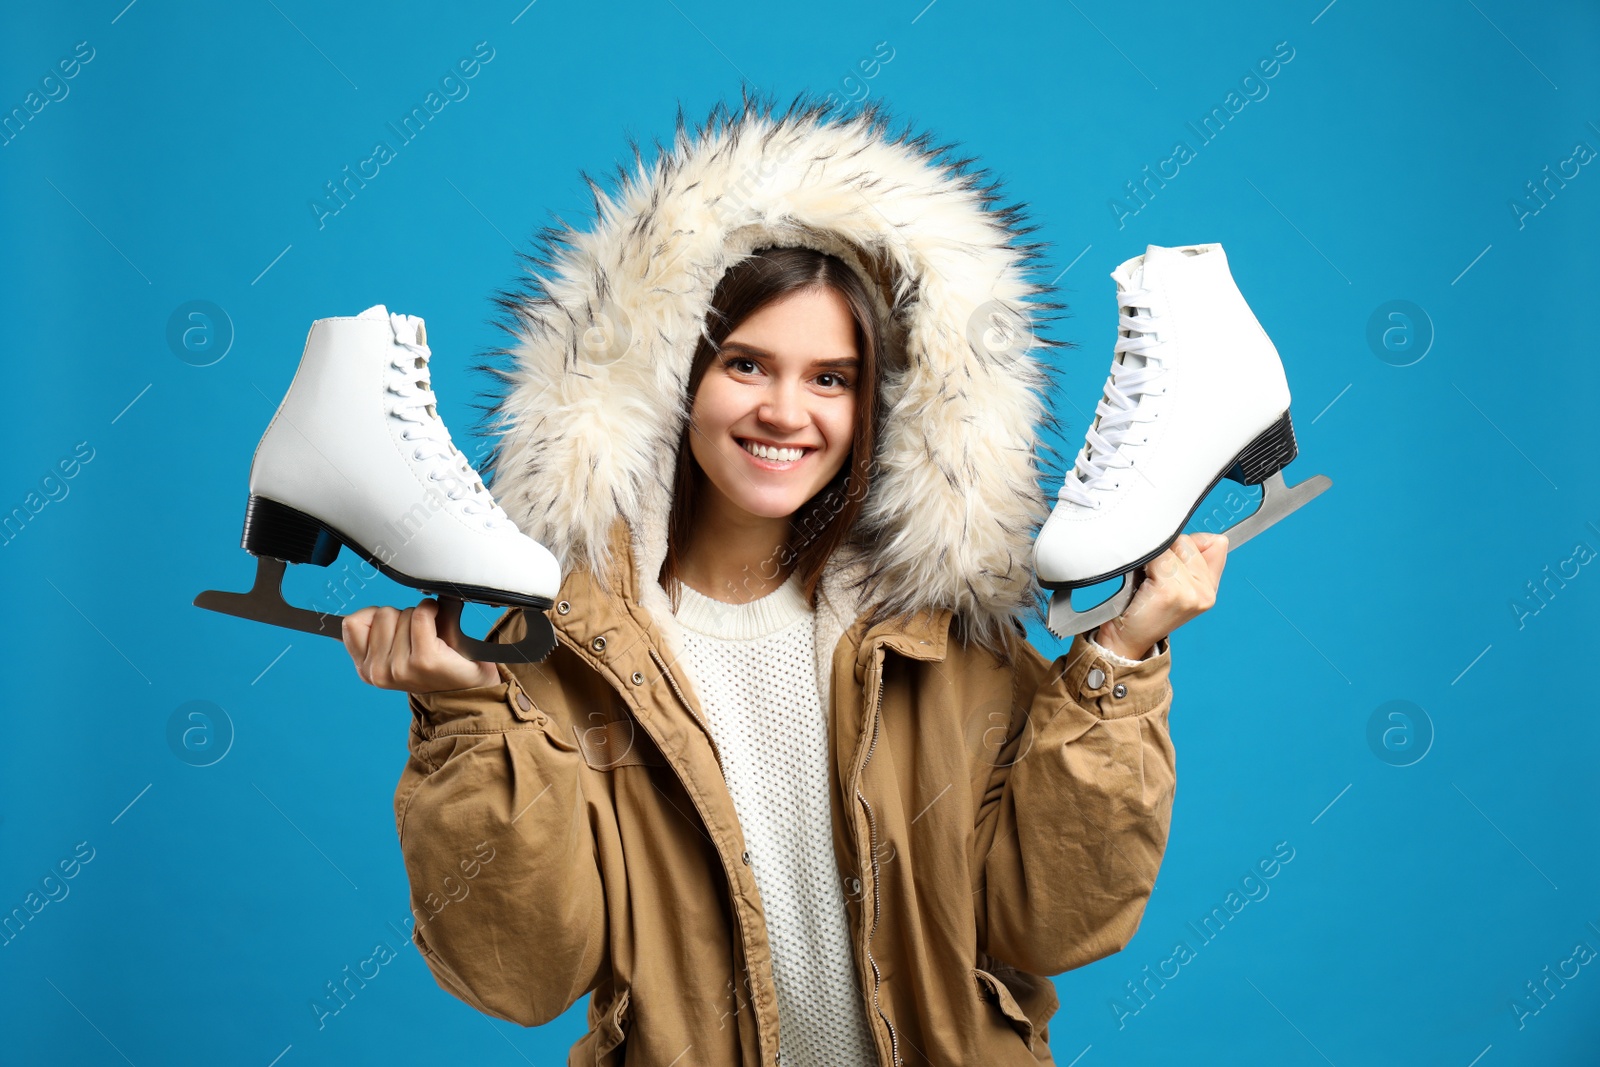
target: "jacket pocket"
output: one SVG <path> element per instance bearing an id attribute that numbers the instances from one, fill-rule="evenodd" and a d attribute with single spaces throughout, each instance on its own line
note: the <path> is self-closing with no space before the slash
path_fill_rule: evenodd
<path id="1" fill-rule="evenodd" d="M 630 990 L 624 988 L 615 995 L 599 1014 L 598 1020 L 591 1025 L 591 1029 L 569 1050 L 568 1067 L 619 1067 L 623 1063 L 625 1051 L 624 1044 L 631 1023 Z"/>
<path id="2" fill-rule="evenodd" d="M 1026 974 L 1011 968 L 1002 968 L 1009 980 L 1003 980 L 995 974 L 975 967 L 972 972 L 984 999 L 996 1007 L 1022 1038 L 1030 1051 L 1035 1051 L 1036 1041 L 1048 1041 L 1047 1023 L 1059 1006 L 1059 999 L 1050 980 Z"/>
<path id="3" fill-rule="evenodd" d="M 631 716 L 606 720 L 600 712 L 590 714 L 591 722 L 587 728 L 572 726 L 572 739 L 590 767 L 602 771 L 610 771 L 627 766 L 666 766 L 666 760 L 649 734 Z"/>

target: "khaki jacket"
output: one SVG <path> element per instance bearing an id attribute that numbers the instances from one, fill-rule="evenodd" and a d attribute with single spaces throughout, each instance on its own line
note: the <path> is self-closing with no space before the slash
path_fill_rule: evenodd
<path id="1" fill-rule="evenodd" d="M 571 1048 L 568 1064 L 774 1066 L 779 1025 L 762 904 L 702 707 L 664 654 L 660 630 L 637 602 L 638 574 L 625 562 L 604 587 L 583 571 L 568 575 L 552 615 L 560 645 L 542 664 L 502 666 L 499 686 L 411 696 L 410 755 L 395 795 L 398 834 L 412 890 L 415 941 L 440 985 L 482 1012 L 531 1027 L 548 1022 L 590 990 L 589 1032 Z M 1059 1002 L 1049 976 L 1120 951 L 1136 931 L 1164 853 L 1176 778 L 1168 725 L 1170 649 L 1129 668 L 1110 663 L 1081 638 L 1052 663 L 1017 635 L 1013 670 L 950 639 L 948 610 L 883 625 L 849 627 L 832 653 L 833 832 L 860 987 L 882 1064 L 989 1065 L 1052 1063 L 1047 1025 Z M 522 614 L 510 611 L 491 632 L 504 642 L 523 636 Z"/>

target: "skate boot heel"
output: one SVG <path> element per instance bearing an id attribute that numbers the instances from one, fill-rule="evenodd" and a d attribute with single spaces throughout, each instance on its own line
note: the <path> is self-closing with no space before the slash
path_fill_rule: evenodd
<path id="1" fill-rule="evenodd" d="M 1225 477 L 1243 485 L 1260 485 L 1295 459 L 1298 451 L 1290 414 L 1286 410 L 1281 418 L 1249 444 L 1236 458 L 1234 465 L 1227 471 Z"/>
<path id="2" fill-rule="evenodd" d="M 271 558 L 294 564 L 309 564 L 322 567 L 329 566 L 339 554 L 340 544 L 316 519 L 295 509 L 252 493 L 248 502 L 241 545 L 254 556 Z"/>

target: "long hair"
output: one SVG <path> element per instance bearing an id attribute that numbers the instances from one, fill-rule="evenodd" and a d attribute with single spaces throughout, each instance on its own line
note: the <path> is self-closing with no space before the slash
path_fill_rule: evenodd
<path id="1" fill-rule="evenodd" d="M 856 379 L 857 409 L 851 449 L 838 474 L 790 517 L 789 538 L 763 566 L 772 570 L 758 576 L 763 582 L 773 578 L 791 561 L 801 578 L 804 597 L 814 607 L 823 569 L 834 551 L 848 539 L 870 487 L 876 442 L 883 415 L 878 384 L 885 325 L 877 322 L 864 280 L 838 257 L 808 248 L 765 248 L 756 251 L 727 270 L 714 291 L 688 378 L 685 403 L 690 410 L 702 380 L 729 334 L 758 310 L 792 293 L 820 287 L 832 288 L 844 298 L 855 324 L 855 342 L 860 363 Z M 673 498 L 669 516 L 667 548 L 659 579 L 671 597 L 674 612 L 679 606 L 680 549 L 688 542 L 695 512 L 699 466 L 689 446 L 691 429 L 687 420 L 677 450 Z"/>

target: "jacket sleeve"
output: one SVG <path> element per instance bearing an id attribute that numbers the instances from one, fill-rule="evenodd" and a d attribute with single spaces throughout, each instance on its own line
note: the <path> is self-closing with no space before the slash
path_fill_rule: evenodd
<path id="1" fill-rule="evenodd" d="M 397 829 L 411 892 L 413 939 L 441 987 L 483 1013 L 530 1027 L 555 1019 L 595 985 L 607 960 L 608 931 L 601 877 L 582 793 L 580 752 L 529 699 L 516 672 L 500 663 L 499 685 L 408 696 L 412 715 L 408 758 L 395 794 Z M 508 628 L 510 642 L 521 636 L 520 612 L 511 610 L 495 629 Z"/>
<path id="2" fill-rule="evenodd" d="M 1168 727 L 1170 646 L 1165 640 L 1154 654 L 1134 664 L 1118 664 L 1081 635 L 1055 662 L 1047 662 L 1023 635 L 1015 635 L 1016 687 L 1009 742 L 986 771 L 988 785 L 978 809 L 975 848 L 982 861 L 978 913 L 979 948 L 1017 968 L 1039 975 L 1053 975 L 1097 960 L 1122 949 L 1137 930 L 1165 849 L 1175 788 L 1175 755 Z"/>
<path id="3" fill-rule="evenodd" d="M 1143 661 L 1129 658 L 1115 653 L 1099 644 L 1097 640 L 1098 628 L 1091 633 L 1085 635 L 1090 651 L 1103 657 L 1120 666 L 1134 666 Z M 1169 638 L 1164 636 L 1156 644 L 1145 659 L 1158 655 L 1165 651 L 1168 646 Z"/>

